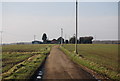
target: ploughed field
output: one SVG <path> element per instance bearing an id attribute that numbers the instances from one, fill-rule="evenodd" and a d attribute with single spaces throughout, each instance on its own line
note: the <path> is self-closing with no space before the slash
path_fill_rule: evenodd
<path id="1" fill-rule="evenodd" d="M 81 64 L 101 74 L 112 79 L 120 79 L 120 70 L 118 62 L 119 58 L 118 60 L 118 48 L 120 45 L 114 44 L 78 44 L 78 53 L 76 56 L 74 49 L 75 51 L 75 45 L 73 44 L 67 44 L 69 45 L 64 44 L 62 48 L 61 46 L 61 48 L 71 59 L 79 64 Z"/>
<path id="2" fill-rule="evenodd" d="M 48 53 L 49 53 L 52 45 L 45 45 L 41 44 L 41 45 L 36 44 L 34 45 L 3 45 L 2 48 L 2 78 L 5 79 L 29 79 L 34 73 L 43 61 Z"/>

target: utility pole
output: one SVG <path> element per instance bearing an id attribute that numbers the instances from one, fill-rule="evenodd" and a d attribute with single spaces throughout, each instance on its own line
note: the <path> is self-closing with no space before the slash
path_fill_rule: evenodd
<path id="1" fill-rule="evenodd" d="M 75 53 L 78 54 L 77 47 L 77 37 L 78 25 L 78 16 L 77 18 L 78 14 L 78 4 L 77 0 L 76 1 L 76 31 L 75 44 Z"/>
<path id="2" fill-rule="evenodd" d="M 61 28 L 61 47 L 63 43 L 63 28 Z"/>
<path id="3" fill-rule="evenodd" d="M 34 42 L 36 38 L 36 35 L 34 35 Z"/>

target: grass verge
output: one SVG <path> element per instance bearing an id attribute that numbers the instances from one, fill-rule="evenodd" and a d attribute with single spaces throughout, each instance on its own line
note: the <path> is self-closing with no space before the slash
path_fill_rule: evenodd
<path id="1" fill-rule="evenodd" d="M 69 56 L 69 58 L 75 62 L 76 63 L 80 65 L 82 65 L 100 74 L 104 76 L 110 78 L 108 79 L 120 80 L 120 74 L 117 72 L 107 69 L 107 68 L 100 65 L 94 62 L 90 61 L 89 60 L 85 58 L 81 58 L 80 56 L 75 54 L 75 53 L 69 51 L 63 47 L 60 47 L 60 48 L 65 54 Z"/>

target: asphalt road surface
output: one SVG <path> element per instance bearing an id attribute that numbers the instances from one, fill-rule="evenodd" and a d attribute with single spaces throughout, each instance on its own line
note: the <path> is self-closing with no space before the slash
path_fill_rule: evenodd
<path id="1" fill-rule="evenodd" d="M 54 46 L 51 51 L 50 54 L 47 59 L 44 67 L 44 72 L 43 79 L 94 79 L 92 75 L 91 75 L 80 67 L 80 66 L 75 63 L 68 58 L 68 56 L 66 56 L 58 47 L 60 46 L 56 45 L 58 46 Z"/>

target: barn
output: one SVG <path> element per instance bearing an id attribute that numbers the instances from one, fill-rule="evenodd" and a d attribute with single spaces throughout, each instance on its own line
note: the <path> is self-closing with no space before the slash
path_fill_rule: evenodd
<path id="1" fill-rule="evenodd" d="M 32 41 L 32 44 L 43 44 L 43 42 L 39 41 Z"/>

